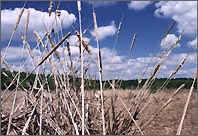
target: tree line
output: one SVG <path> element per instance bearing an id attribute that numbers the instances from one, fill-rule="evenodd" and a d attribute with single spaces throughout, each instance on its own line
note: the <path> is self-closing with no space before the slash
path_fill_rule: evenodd
<path id="1" fill-rule="evenodd" d="M 116 90 L 117 89 L 133 89 L 131 90 L 137 89 L 142 87 L 146 81 L 146 79 L 143 79 L 141 83 L 141 84 L 138 85 L 138 80 L 137 79 L 133 80 L 122 80 L 124 81 L 118 80 L 113 80 L 115 81 L 109 80 L 111 83 L 114 82 Z M 184 89 L 190 89 L 191 86 L 193 81 L 193 78 L 173 78 L 175 79 L 171 79 L 165 89 L 175 89 L 179 87 L 180 85 L 184 83 L 185 85 Z M 14 77 L 18 72 L 15 71 L 12 73 L 3 68 L 2 70 L 1 68 L 1 90 L 3 90 L 7 88 L 10 84 L 12 81 Z M 19 82 L 23 81 L 22 84 L 24 88 L 29 89 L 33 86 L 36 75 L 32 73 L 33 74 L 30 74 L 26 80 L 24 80 L 28 73 L 22 72 L 20 74 Z M 46 76 L 42 74 L 39 75 L 40 81 L 46 82 L 44 81 L 48 80 L 47 81 L 44 87 L 46 89 L 55 90 L 55 85 L 54 81 L 53 76 L 48 75 Z M 94 90 L 99 90 L 99 80 L 95 80 L 85 79 L 85 89 L 87 90 L 91 90 L 96 89 Z M 155 90 L 159 89 L 166 80 L 168 78 L 156 78 L 156 79 L 151 87 L 151 90 Z M 75 85 L 74 83 L 71 76 L 69 76 L 69 81 L 70 85 L 72 85 L 76 87 L 76 89 L 80 89 L 80 82 L 81 82 L 80 78 L 76 78 L 75 81 Z M 111 89 L 111 87 L 108 81 L 103 81 L 103 88 L 106 89 Z M 12 90 L 16 88 L 17 79 L 16 81 L 15 79 L 15 83 L 10 86 L 8 90 Z M 197 80 L 196 78 L 195 88 L 197 88 Z M 60 78 L 64 78 L 63 74 L 62 76 L 61 74 Z M 40 88 L 39 84 L 37 84 L 37 87 Z M 2 73 L 4 72 L 5 74 Z"/>

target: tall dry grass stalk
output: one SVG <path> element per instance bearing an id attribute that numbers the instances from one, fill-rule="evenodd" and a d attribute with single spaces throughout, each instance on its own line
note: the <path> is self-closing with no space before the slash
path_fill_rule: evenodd
<path id="1" fill-rule="evenodd" d="M 43 17 L 42 19 L 46 32 L 44 36 L 46 38 L 41 38 L 36 31 L 34 32 L 37 42 L 36 48 L 38 47 L 40 58 L 36 63 L 35 58 L 26 37 L 27 37 L 30 12 L 28 11 L 24 33 L 22 39 L 23 43 L 23 47 L 27 49 L 29 56 L 29 58 L 24 62 L 21 57 L 19 72 L 12 75 L 12 79 L 8 77 L 6 73 L 2 73 L 12 82 L 6 86 L 6 91 L 13 85 L 17 86 L 7 97 L 2 100 L 1 104 L 4 104 L 13 93 L 15 93 L 11 111 L 8 115 L 3 115 L 3 130 L 5 134 L 40 135 L 56 134 L 60 135 L 71 134 L 73 135 L 96 134 L 102 133 L 103 135 L 108 134 L 139 134 L 144 135 L 143 131 L 173 100 L 175 96 L 184 86 L 184 83 L 177 89 L 169 99 L 169 100 L 162 105 L 158 105 L 151 113 L 147 113 L 147 118 L 139 118 L 143 113 L 152 108 L 153 100 L 157 97 L 158 93 L 150 95 L 150 89 L 157 76 L 160 69 L 165 63 L 173 50 L 175 49 L 181 38 L 182 32 L 177 40 L 168 51 L 161 55 L 149 78 L 142 88 L 139 94 L 129 98 L 126 105 L 124 101 L 123 97 L 116 88 L 116 85 L 120 82 L 121 87 L 122 79 L 116 83 L 110 82 L 109 78 L 103 68 L 102 63 L 102 53 L 100 49 L 96 14 L 93 6 L 93 21 L 82 33 L 81 5 L 81 1 L 77 1 L 77 5 L 79 17 L 79 25 L 80 29 L 79 33 L 73 26 L 73 31 L 63 36 L 63 20 L 60 20 L 62 15 L 59 9 L 60 1 L 56 10 L 56 16 L 54 17 L 53 24 L 47 28 Z M 95 77 L 93 93 L 90 95 L 83 89 L 90 83 L 91 77 L 88 73 L 90 70 L 90 65 L 93 61 L 83 60 L 83 52 L 87 52 L 89 59 L 92 58 L 97 67 L 100 83 L 100 91 L 96 93 L 96 74 L 92 76 Z M 78 38 L 80 53 L 81 65 L 75 69 L 74 65 L 75 65 L 69 43 L 67 39 L 74 31 Z M 96 60 L 89 47 L 90 40 L 87 44 L 83 39 L 83 35 L 86 33 L 94 21 L 94 29 L 98 53 L 98 57 Z M 26 75 L 26 77 L 20 81 L 20 73 L 29 60 L 32 63 L 33 71 Z M 108 97 L 104 94 L 102 80 L 103 76 L 109 84 L 112 89 L 114 96 Z M 50 81 L 48 81 L 47 71 L 48 67 L 47 62 L 49 61 L 50 66 L 50 76 L 52 79 L 55 86 L 55 93 L 50 93 Z M 34 71 L 35 74 L 34 80 L 29 89 L 25 89 L 22 83 L 26 85 L 25 81 Z M 26 96 L 21 99 L 18 104 L 16 100 L 16 94 L 19 89 L 25 90 Z M 112 53 L 115 49 L 120 33 L 123 20 L 123 14 L 116 34 L 116 39 Z M 186 59 L 186 57 L 178 66 L 174 72 L 170 74 L 168 81 L 176 74 L 183 65 Z M 135 32 L 129 49 L 129 60 L 136 40 L 136 34 Z M 13 72 L 12 68 L 5 60 L 5 58 L 1 58 L 1 61 L 9 71 Z M 146 67 L 138 82 L 140 84 L 152 60 L 150 62 Z M 68 56 L 64 55 L 56 50 L 61 46 L 64 54 L 67 49 Z M 49 16 L 51 16 L 52 10 L 52 0 L 50 0 L 49 9 Z M 165 37 L 169 34 L 175 23 L 175 21 L 169 28 L 164 37 Z M 78 86 L 77 77 L 81 77 L 80 93 Z M 19 24 L 18 20 L 13 31 L 16 31 Z M 54 32 L 56 26 L 60 31 L 60 33 Z M 24 8 L 19 16 L 19 20 L 24 12 Z M 61 21 L 61 28 L 57 25 L 58 21 Z M 74 79 L 71 88 L 70 85 L 70 80 Z M 50 36 L 52 33 L 56 33 L 55 37 Z M 40 50 L 39 45 L 41 45 L 44 51 Z M 167 80 L 162 87 L 166 86 L 168 82 Z M 183 124 L 184 117 L 182 117 L 181 124 Z M 108 98 L 110 98 L 110 103 L 108 106 Z M 119 104 L 121 103 L 121 108 L 118 108 Z M 42 77 L 40 73 L 45 74 Z M 185 116 L 186 112 L 187 111 L 182 115 Z"/>
<path id="2" fill-rule="evenodd" d="M 133 49 L 137 36 L 137 34 L 135 32 L 131 43 L 129 55 L 129 57 Z"/>
<path id="3" fill-rule="evenodd" d="M 30 57 L 33 59 L 34 59 L 34 56 L 31 49 L 29 44 L 24 37 L 21 37 L 23 41 L 24 46 L 25 45 Z"/>
<path id="4" fill-rule="evenodd" d="M 52 48 L 56 47 L 55 46 L 55 45 L 52 39 L 50 34 L 47 35 L 49 36 L 47 36 L 50 42 Z M 54 53 L 58 60 L 60 61 L 60 55 L 56 49 L 54 52 Z"/>
<path id="5" fill-rule="evenodd" d="M 37 67 L 41 65 L 54 51 L 68 38 L 71 34 L 71 32 L 67 33 L 54 47 L 55 48 L 52 48 L 50 52 L 46 55 L 44 57 L 38 64 Z"/>
<path id="6" fill-rule="evenodd" d="M 25 9 L 26 8 L 24 8 L 26 3 L 25 1 L 23 8 L 22 8 L 20 13 L 15 24 L 14 29 L 11 36 L 7 46 L 5 52 L 3 56 L 3 61 L 5 59 L 8 49 L 9 48 L 14 35 L 18 27 L 20 21 Z"/>
<path id="7" fill-rule="evenodd" d="M 81 62 L 81 93 L 82 97 L 81 95 L 82 99 L 82 135 L 86 134 L 85 133 L 85 106 L 84 108 L 85 104 L 85 100 L 84 102 L 85 97 L 84 90 L 84 78 L 83 74 L 84 70 L 84 63 L 83 60 L 84 62 L 83 53 L 82 36 L 82 28 L 81 24 L 82 26 L 81 22 L 82 24 L 81 13 L 81 1 L 79 0 L 77 2 L 78 13 L 79 19 L 80 35 L 80 44 L 81 52 L 80 50 Z"/>
<path id="8" fill-rule="evenodd" d="M 174 26 L 176 22 L 174 20 L 171 25 L 169 27 L 163 38 L 164 40 L 170 32 Z"/>
<path id="9" fill-rule="evenodd" d="M 1 61 L 11 73 L 13 73 L 13 69 L 11 68 L 10 64 L 9 64 L 2 58 L 1 57 Z"/>
<path id="10" fill-rule="evenodd" d="M 26 39 L 28 31 L 29 20 L 30 16 L 30 10 L 28 10 L 26 22 L 25 27 L 24 35 L 24 39 Z"/>
<path id="11" fill-rule="evenodd" d="M 94 5 L 93 8 L 93 13 L 94 27 L 94 31 L 96 36 L 96 40 L 98 52 L 98 56 L 99 72 L 100 88 L 101 103 L 102 115 L 102 121 L 103 131 L 103 135 L 107 134 L 106 133 L 105 122 L 104 107 L 103 89 L 102 86 L 103 88 L 102 83 L 102 61 L 100 47 L 99 43 L 98 28 L 97 23 L 96 14 L 94 10 Z"/>
<path id="12" fill-rule="evenodd" d="M 14 109 L 16 105 L 16 100 L 18 88 L 14 88 L 16 89 L 15 92 L 14 98 L 12 103 L 12 107 L 9 118 L 8 128 L 6 134 L 9 135 L 10 134 L 10 130 L 12 122 L 12 116 L 14 112 Z M 20 80 L 21 66 L 22 66 L 20 62 L 20 65 L 18 73 L 17 84 L 16 82 L 17 86 L 21 83 L 20 82 L 19 80 Z M 23 49 L 22 52 L 20 60 L 21 59 L 22 60 L 24 54 L 23 53 Z"/>
<path id="13" fill-rule="evenodd" d="M 136 90 L 140 88 L 139 87 L 142 82 L 143 78 L 147 71 L 153 60 L 153 57 L 152 57 L 148 64 L 146 66 L 140 77 L 139 79 L 138 77 L 138 85 L 136 89 Z"/>
<path id="14" fill-rule="evenodd" d="M 120 21 L 117 31 L 116 36 L 119 37 L 122 26 L 124 15 L 124 13 L 122 13 L 121 21 Z"/>
<path id="15" fill-rule="evenodd" d="M 87 45 L 83 39 L 82 40 L 82 44 L 84 48 L 83 53 L 85 49 L 90 56 L 92 54 L 90 48 L 89 50 L 88 43 Z M 77 30 L 75 33 L 79 40 L 80 43 L 81 40 L 80 35 Z M 81 47 L 80 50 L 81 52 Z"/>
<path id="16" fill-rule="evenodd" d="M 45 50 L 45 46 L 41 39 L 39 35 L 35 30 L 34 33 L 34 34 L 38 43 L 42 46 L 43 50 Z"/>
<path id="17" fill-rule="evenodd" d="M 174 72 L 173 70 L 167 79 L 161 86 L 157 91 L 156 93 L 160 91 L 162 89 L 166 87 L 173 76 L 176 75 L 176 74 L 179 70 L 184 64 L 186 60 L 188 55 L 186 55 L 183 59 L 183 61 L 182 59 L 180 63 L 175 70 Z"/>
<path id="18" fill-rule="evenodd" d="M 48 10 L 49 14 L 49 18 L 51 15 L 51 14 L 53 6 L 53 1 L 51 0 L 50 1 Z"/>
<path id="19" fill-rule="evenodd" d="M 185 116 L 186 116 L 187 109 L 189 104 L 190 100 L 194 87 L 195 81 L 197 77 L 197 72 L 196 74 L 197 70 L 195 73 L 193 82 L 189 91 L 189 93 L 185 104 L 182 116 L 178 129 L 176 135 L 180 135 L 181 133 L 182 128 Z"/>
<path id="20" fill-rule="evenodd" d="M 131 43 L 129 52 L 128 59 L 130 59 L 131 54 L 136 40 L 137 35 L 135 32 Z M 119 88 L 121 87 L 123 79 L 125 75 L 126 71 L 125 70 L 121 78 Z M 127 66 L 127 70 L 129 66 L 129 61 L 131 60 L 128 60 Z M 118 81 L 119 83 L 119 80 Z"/>

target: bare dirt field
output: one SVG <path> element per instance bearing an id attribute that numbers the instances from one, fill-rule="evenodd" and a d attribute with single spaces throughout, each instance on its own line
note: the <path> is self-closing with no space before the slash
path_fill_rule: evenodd
<path id="1" fill-rule="evenodd" d="M 177 131 L 182 115 L 186 99 L 188 94 L 187 90 L 186 90 L 179 93 L 168 106 L 168 107 L 163 110 L 143 131 L 145 135 L 175 135 Z M 193 93 L 191 97 L 190 101 L 184 121 L 184 122 L 181 133 L 183 135 L 196 135 L 197 133 L 197 113 L 196 109 L 197 101 L 197 94 Z M 4 102 L 4 99 L 12 92 L 10 91 L 2 91 L 1 94 L 1 102 L 3 99 L 3 103 L 1 109 L 1 116 L 3 116 L 10 113 L 11 108 L 12 106 L 12 102 L 14 98 L 14 93 L 12 93 Z M 150 104 L 149 109 L 154 109 L 158 106 L 163 104 L 164 103 L 168 100 L 172 93 L 173 92 L 160 92 L 158 95 L 159 99 L 157 101 L 158 105 L 151 105 Z M 130 107 L 130 101 L 136 93 L 135 90 L 132 94 L 128 89 L 127 91 L 123 90 L 124 91 L 119 91 L 119 93 L 121 97 L 124 101 L 127 107 Z M 22 91 L 18 91 L 17 95 L 16 104 L 16 105 L 23 100 L 23 96 L 24 97 L 26 93 Z M 105 103 L 105 107 L 108 107 L 110 100 L 111 99 L 109 99 L 111 95 L 110 91 L 106 91 L 104 92 L 106 100 Z M 149 112 L 153 112 L 146 109 L 145 108 L 145 113 L 144 113 L 137 117 L 137 120 L 144 118 L 149 115 Z M 117 100 L 115 106 L 116 104 L 115 109 L 119 110 L 123 110 L 123 107 L 119 100 Z M 52 96 L 56 97 L 55 95 Z"/>

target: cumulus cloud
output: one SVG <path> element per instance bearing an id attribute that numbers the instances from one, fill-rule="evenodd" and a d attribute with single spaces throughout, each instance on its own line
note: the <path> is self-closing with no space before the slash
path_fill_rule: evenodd
<path id="1" fill-rule="evenodd" d="M 139 57 L 131 59 L 125 59 L 128 57 L 118 55 L 116 51 L 113 57 L 113 61 L 109 54 L 111 54 L 111 49 L 107 48 L 101 48 L 102 57 L 103 71 L 103 79 L 123 78 L 124 79 L 137 79 L 141 77 L 147 66 L 148 66 L 146 73 L 143 78 L 148 78 L 159 60 L 159 56 L 155 56 Z M 172 70 L 173 72 L 187 54 L 188 53 L 181 53 L 179 54 L 172 54 L 168 59 L 166 63 L 161 68 L 157 76 L 159 78 L 164 78 L 169 76 Z M 194 53 L 189 53 L 186 61 L 184 65 L 174 77 L 193 77 L 196 68 L 197 52 L 192 52 Z M 9 48 L 7 53 L 6 60 L 12 67 L 15 71 L 19 70 L 19 66 L 21 62 L 20 59 L 22 52 L 23 46 L 18 47 L 14 46 Z M 93 54 L 91 55 L 94 57 L 88 57 L 88 53 L 85 53 L 85 59 L 84 57 L 85 65 L 85 69 L 90 64 L 89 70 L 90 72 L 90 76 L 92 76 L 98 72 L 97 65 L 93 58 L 97 59 L 97 55 L 98 51 L 96 47 L 90 46 L 90 48 Z M 30 72 L 42 58 L 42 52 L 37 49 L 33 50 L 35 57 L 33 60 L 29 58 L 28 54 L 26 50 L 24 50 L 24 58 L 28 59 L 24 67 L 22 67 L 22 71 L 27 71 L 26 67 Z M 76 70 L 80 68 L 79 50 L 78 46 L 72 45 L 70 47 L 73 55 L 72 59 Z M 58 50 L 62 57 L 61 59 L 64 66 L 66 66 L 65 70 L 70 70 L 69 68 L 70 62 L 68 56 L 67 50 L 63 47 L 59 47 Z M 55 57 L 52 57 L 57 68 L 57 70 L 62 71 L 60 64 Z M 52 67 L 47 59 L 46 64 L 46 72 L 52 71 Z M 3 53 L 5 50 L 5 46 L 1 52 Z M 64 56 L 66 58 L 63 62 Z M 24 60 L 22 64 L 24 64 Z M 4 67 L 6 66 L 1 66 Z M 42 66 L 41 69 L 42 71 Z"/>
<path id="2" fill-rule="evenodd" d="M 169 69 L 165 70 L 168 72 L 166 72 L 167 74 L 165 75 L 169 76 L 171 71 L 175 71 L 175 70 L 180 63 L 186 55 L 188 55 L 186 61 L 183 66 L 174 77 L 193 77 L 196 69 L 197 61 L 197 53 L 195 52 L 194 52 L 187 54 L 188 53 L 173 54 L 168 60 L 166 64 L 166 67 Z"/>
<path id="3" fill-rule="evenodd" d="M 160 44 L 161 48 L 162 49 L 168 49 L 169 48 L 177 41 L 178 37 L 173 34 L 168 34 L 164 40 L 163 38 Z M 178 42 L 177 47 L 180 47 L 182 45 L 179 43 Z"/>
<path id="4" fill-rule="evenodd" d="M 75 46 L 79 46 L 79 40 L 77 36 L 75 35 L 71 35 L 68 39 L 68 40 L 70 44 L 70 45 Z M 83 37 L 83 41 L 85 41 L 85 43 L 89 43 L 90 39 L 86 37 Z"/>
<path id="5" fill-rule="evenodd" d="M 17 30 L 13 40 L 21 40 L 21 35 L 23 35 L 24 30 L 27 16 L 28 10 L 30 11 L 30 15 L 28 31 L 28 41 L 30 41 L 34 40 L 34 38 L 33 31 L 35 30 L 41 35 L 45 33 L 46 32 L 45 28 L 45 26 L 48 31 L 50 31 L 52 27 L 53 29 L 54 27 L 55 31 L 59 31 L 61 28 L 65 29 L 71 26 L 76 20 L 76 19 L 75 15 L 71 13 L 71 14 L 67 12 L 69 11 L 63 10 L 59 10 L 61 11 L 61 15 L 60 18 L 57 18 L 57 21 L 54 21 L 55 17 L 55 12 L 52 12 L 51 16 L 49 18 L 49 13 L 40 11 L 33 8 L 28 8 L 30 9 L 25 9 L 25 10 L 22 16 L 21 20 L 19 24 L 18 30 Z M 2 41 L 7 40 L 10 38 L 12 32 L 17 19 L 19 14 L 20 14 L 21 9 L 20 8 L 16 8 L 12 10 L 11 9 L 7 9 L 1 10 L 1 35 Z"/>
<path id="6" fill-rule="evenodd" d="M 155 5 L 157 9 L 156 9 L 154 14 L 158 17 L 166 18 L 170 18 L 176 21 L 177 22 L 177 26 L 178 32 L 180 32 L 185 28 L 184 34 L 187 36 L 195 38 L 194 37 L 196 36 L 197 32 L 197 2 L 195 1 L 162 1 L 155 4 Z"/>
<path id="7" fill-rule="evenodd" d="M 196 38 L 193 40 L 188 42 L 187 44 L 189 48 L 197 49 L 197 38 Z"/>
<path id="8" fill-rule="evenodd" d="M 139 11 L 144 9 L 149 5 L 153 3 L 150 1 L 130 1 L 132 2 L 128 3 L 128 8 L 131 9 L 136 10 L 134 11 Z"/>
<path id="9" fill-rule="evenodd" d="M 114 21 L 113 20 L 109 26 L 104 26 L 98 27 L 98 32 L 99 40 L 102 40 L 106 38 L 107 37 L 115 35 L 115 34 L 117 30 L 116 26 L 115 25 Z M 92 36 L 95 36 L 95 34 L 94 30 L 91 30 L 90 32 Z"/>

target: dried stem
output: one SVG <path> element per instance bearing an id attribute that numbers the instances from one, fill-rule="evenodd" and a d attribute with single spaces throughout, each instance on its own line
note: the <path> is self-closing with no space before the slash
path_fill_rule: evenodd
<path id="1" fill-rule="evenodd" d="M 182 128 L 184 120 L 186 113 L 190 100 L 194 87 L 195 82 L 196 78 L 196 73 L 193 81 L 193 82 L 189 91 L 188 98 L 187 96 L 186 104 L 185 104 L 182 116 L 180 123 L 178 128 L 177 133 L 176 135 L 180 135 L 181 133 Z"/>
<path id="2" fill-rule="evenodd" d="M 97 46 L 98 52 L 98 56 L 99 72 L 100 88 L 101 103 L 102 115 L 102 120 L 103 126 L 102 124 L 103 128 L 103 135 L 107 134 L 106 133 L 105 123 L 104 110 L 104 100 L 103 95 L 102 80 L 102 64 L 101 53 L 99 43 L 98 30 L 97 23 L 96 14 L 94 10 L 94 6 L 93 8 L 93 15 L 94 25 L 94 29 L 96 37 Z"/>

